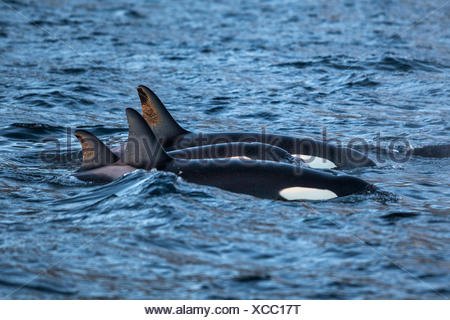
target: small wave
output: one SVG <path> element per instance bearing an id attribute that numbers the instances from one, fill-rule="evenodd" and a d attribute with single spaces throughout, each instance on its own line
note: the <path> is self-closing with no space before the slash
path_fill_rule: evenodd
<path id="1" fill-rule="evenodd" d="M 208 109 L 204 111 L 204 113 L 209 115 L 213 114 L 217 114 L 220 113 L 226 109 L 225 106 L 215 106 L 217 107 L 213 107 Z"/>
<path id="2" fill-rule="evenodd" d="M 84 73 L 87 71 L 85 68 L 75 67 L 68 67 L 70 68 L 65 68 L 61 69 L 61 72 L 67 74 L 72 74 L 76 75 Z"/>
<path id="3" fill-rule="evenodd" d="M 222 96 L 217 96 L 211 99 L 211 103 L 217 105 L 228 104 L 228 102 L 230 99 L 230 97 Z"/>
<path id="4" fill-rule="evenodd" d="M 35 129 L 42 130 L 40 129 L 49 130 L 53 130 L 56 128 L 60 129 L 64 127 L 55 126 L 52 126 L 47 124 L 39 123 L 13 123 L 12 126 L 23 128 L 27 128 L 35 130 Z"/>
<path id="5" fill-rule="evenodd" d="M 181 56 L 170 56 L 166 57 L 167 60 L 172 61 L 178 61 L 185 60 L 188 58 Z"/>
<path id="6" fill-rule="evenodd" d="M 74 86 L 71 90 L 76 91 L 74 92 L 85 93 L 92 93 L 93 91 L 94 90 L 90 87 L 85 85 L 78 85 Z"/>
<path id="7" fill-rule="evenodd" d="M 432 72 L 443 72 L 442 69 L 446 69 L 450 67 L 436 62 L 414 59 L 410 59 L 399 57 L 386 56 L 376 61 L 371 60 L 365 61 L 361 61 L 355 58 L 347 56 L 325 56 L 323 57 L 316 57 L 311 60 L 280 63 L 275 65 L 278 67 L 294 67 L 300 69 L 316 66 L 325 66 L 339 70 L 362 70 L 375 68 L 376 69 L 384 71 L 396 71 L 407 72 L 413 70 L 418 70 Z"/>
<path id="8" fill-rule="evenodd" d="M 345 84 L 349 87 L 371 87 L 378 86 L 380 83 L 376 81 L 372 80 L 370 80 L 367 76 L 360 80 L 350 81 Z"/>
<path id="9" fill-rule="evenodd" d="M 38 273 L 36 274 L 30 274 L 23 272 L 12 272 L 0 271 L 0 284 L 15 287 L 12 292 L 26 288 L 48 293 L 54 293 L 66 295 L 72 295 L 78 292 L 73 283 L 62 283 L 50 280 L 44 279 L 36 275 L 42 275 Z M 7 296 L 2 298 L 8 298 Z"/>
<path id="10" fill-rule="evenodd" d="M 390 222 L 394 222 L 402 219 L 409 218 L 413 218 L 419 216 L 419 214 L 414 212 L 393 212 L 381 216 L 382 219 Z"/>
<path id="11" fill-rule="evenodd" d="M 82 74 L 86 72 L 87 70 L 87 69 L 80 67 L 66 67 L 64 68 L 53 68 L 49 71 L 52 73 L 57 74 L 76 75 Z"/>
<path id="12" fill-rule="evenodd" d="M 242 274 L 237 276 L 233 278 L 234 281 L 243 283 L 252 282 L 266 281 L 271 279 L 271 278 L 270 274 L 268 274 L 260 272 L 253 272 L 255 273 Z"/>
<path id="13" fill-rule="evenodd" d="M 9 0 L 5 1 L 3 0 L 4 3 L 12 5 L 29 6 L 29 3 L 20 1 L 18 0 Z"/>
<path id="14" fill-rule="evenodd" d="M 12 139 L 32 141 L 41 141 L 45 137 L 51 134 L 60 133 L 64 132 L 64 127 L 58 126 L 52 126 L 47 124 L 41 123 L 14 123 L 9 126 L 0 130 L 0 135 Z"/>
<path id="15" fill-rule="evenodd" d="M 276 66 L 281 67 L 294 67 L 300 69 L 308 67 L 313 65 L 313 62 L 311 61 L 297 61 L 295 62 L 281 63 L 276 65 Z"/>
<path id="16" fill-rule="evenodd" d="M 366 69 L 362 66 L 360 61 L 354 58 L 347 56 L 319 56 L 307 61 L 297 61 L 277 64 L 274 66 L 281 67 L 294 67 L 300 69 L 315 66 L 319 67 L 320 66 L 325 66 L 339 70 L 362 70 Z"/>
<path id="17" fill-rule="evenodd" d="M 201 49 L 200 52 L 206 54 L 214 52 L 212 48 L 206 47 L 205 47 Z"/>
<path id="18" fill-rule="evenodd" d="M 407 71 L 417 70 L 433 72 L 442 72 L 441 68 L 447 68 L 443 65 L 427 61 L 420 60 L 416 59 L 410 59 L 398 57 L 383 57 L 382 59 L 374 63 L 368 63 L 373 66 L 379 70 L 394 71 L 409 72 Z"/>
<path id="19" fill-rule="evenodd" d="M 54 106 L 55 105 L 51 103 L 41 99 L 35 99 L 30 101 L 30 104 L 35 106 L 49 108 L 53 108 Z"/>
<path id="20" fill-rule="evenodd" d="M 62 205 L 82 203 L 87 200 L 89 201 L 108 198 L 112 195 L 120 196 L 147 195 L 145 196 L 159 195 L 177 192 L 176 184 L 177 178 L 175 174 L 159 171 L 154 171 L 136 170 L 110 183 L 98 186 L 69 199 L 59 201 L 55 202 Z M 86 183 L 86 185 L 93 185 L 90 183 Z"/>
<path id="21" fill-rule="evenodd" d="M 28 22 L 29 25 L 36 26 L 54 26 L 57 24 L 53 21 L 43 20 L 32 20 Z"/>
<path id="22" fill-rule="evenodd" d="M 148 17 L 141 11 L 139 11 L 131 9 L 129 10 L 127 10 L 126 15 L 127 16 L 134 19 L 142 19 Z"/>
<path id="23" fill-rule="evenodd" d="M 408 71 L 412 69 L 413 68 L 410 63 L 406 60 L 405 59 L 389 57 L 385 57 L 380 61 L 376 64 L 376 67 L 381 70 L 398 71 Z"/>
<path id="24" fill-rule="evenodd" d="M 28 102 L 29 100 L 33 98 L 37 98 L 31 101 L 31 103 L 36 103 L 38 102 L 44 104 L 49 105 L 49 102 L 47 102 L 47 99 L 53 100 L 57 102 L 67 102 L 67 100 L 77 100 L 75 97 L 60 90 L 54 90 L 50 91 L 46 91 L 42 93 L 29 93 L 21 95 L 15 98 L 18 99 L 16 100 Z M 56 69 L 52 69 L 53 71 Z"/>
<path id="25" fill-rule="evenodd" d="M 78 126 L 77 129 L 83 129 L 88 130 L 92 133 L 100 138 L 103 136 L 107 136 L 116 135 L 128 132 L 128 128 L 127 128 L 105 127 L 101 125 L 98 125 L 94 126 Z"/>
<path id="26" fill-rule="evenodd" d="M 439 145 L 430 145 L 413 149 L 412 151 L 413 155 L 424 157 L 437 158 L 446 158 L 450 157 L 450 144 L 443 144 Z"/>
<path id="27" fill-rule="evenodd" d="M 242 115 L 238 117 L 245 119 L 249 118 L 251 119 L 255 118 L 259 118 L 267 120 L 272 121 L 276 120 L 279 116 L 275 114 L 268 112 L 257 112 L 259 113 L 248 114 Z"/>

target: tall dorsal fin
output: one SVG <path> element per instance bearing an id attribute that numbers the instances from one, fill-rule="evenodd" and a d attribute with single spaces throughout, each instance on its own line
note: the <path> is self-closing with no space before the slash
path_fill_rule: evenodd
<path id="1" fill-rule="evenodd" d="M 105 146 L 103 142 L 99 140 L 96 136 L 89 132 L 84 130 L 76 130 L 74 133 L 81 145 L 82 149 L 82 162 L 80 170 L 82 171 L 96 168 L 112 164 L 117 161 L 118 161 L 118 157 L 111 152 L 109 148 Z"/>
<path id="2" fill-rule="evenodd" d="M 145 120 L 136 110 L 127 107 L 126 111 L 129 128 L 129 134 L 124 159 L 125 163 L 134 167 L 146 169 L 158 168 L 160 167 L 172 159 L 164 150 Z"/>
<path id="3" fill-rule="evenodd" d="M 173 118 L 164 105 L 153 91 L 143 85 L 139 85 L 137 89 L 141 103 L 143 117 L 149 125 L 157 138 L 163 141 L 167 141 L 175 139 L 178 136 L 189 132 L 181 127 Z"/>

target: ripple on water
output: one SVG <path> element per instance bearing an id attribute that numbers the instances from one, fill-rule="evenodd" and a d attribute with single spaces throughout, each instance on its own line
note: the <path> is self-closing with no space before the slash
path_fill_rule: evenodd
<path id="1" fill-rule="evenodd" d="M 36 271 L 36 273 L 18 272 L 19 271 L 12 272 L 11 269 L 15 269 L 14 266 L 8 266 L 8 269 L 5 269 L 0 266 L 0 284 L 9 287 L 10 291 L 3 298 L 14 298 L 15 292 L 24 289 L 31 289 L 39 292 L 69 296 L 76 294 L 78 292 L 74 284 L 65 280 L 55 281 L 56 280 L 45 279 L 44 273 L 48 272 L 48 270 Z"/>
<path id="2" fill-rule="evenodd" d="M 357 2 L 301 1 L 215 1 L 147 2 L 143 1 L 89 2 L 78 0 L 49 4 L 14 0 L 3 6 L 0 21 L 0 105 L 0 227 L 1 231 L 0 296 L 15 298 L 138 298 L 147 299 L 250 298 L 440 299 L 449 296 L 447 240 L 449 231 L 448 122 L 448 52 L 449 28 L 444 27 L 447 17 L 440 0 L 418 1 L 413 7 L 409 1 L 361 1 Z M 79 181 L 72 175 L 78 168 L 80 147 L 69 129 L 83 128 L 92 132 L 109 145 L 123 143 L 128 135 L 125 107 L 141 108 L 135 87 L 141 83 L 155 90 L 180 124 L 195 131 L 260 131 L 322 139 L 324 128 L 328 137 L 347 142 L 355 138 L 364 138 L 377 167 L 345 171 L 377 185 L 378 191 L 321 202 L 292 202 L 265 200 L 186 182 L 169 173 L 139 170 L 108 184 L 96 185 Z M 58 140 L 62 147 L 61 156 L 43 162 L 41 151 L 55 152 L 56 144 L 39 142 L 48 137 Z M 403 147 L 388 148 L 397 138 L 406 138 L 415 149 Z M 431 9 L 434 19 L 421 19 Z M 395 160 L 408 154 L 412 157 L 405 162 Z M 72 142 L 72 150 L 65 149 L 65 142 Z"/>

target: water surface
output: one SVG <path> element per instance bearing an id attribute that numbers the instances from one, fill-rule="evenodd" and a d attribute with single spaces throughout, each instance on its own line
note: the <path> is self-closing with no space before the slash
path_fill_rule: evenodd
<path id="1" fill-rule="evenodd" d="M 313 299 L 419 299 L 446 299 L 450 295 L 449 256 L 450 158 L 439 159 L 415 157 L 401 162 L 405 144 L 394 142 L 393 153 L 387 151 L 389 144 L 403 137 L 414 147 L 449 142 L 450 6 L 443 1 L 152 1 L 15 1 L 0 1 L 0 297 L 17 299 L 134 298 L 165 299 L 229 298 L 240 299 L 304 298 Z M 108 185 L 96 185 L 80 182 L 72 176 L 79 164 L 66 161 L 80 150 L 71 130 L 83 128 L 91 131 L 110 145 L 127 140 L 126 107 L 140 108 L 135 87 L 141 83 L 154 89 L 184 128 L 201 131 L 260 131 L 321 139 L 324 129 L 328 137 L 347 143 L 354 138 L 365 139 L 378 166 L 346 171 L 378 185 L 386 194 L 352 196 L 324 202 L 286 202 L 265 200 L 188 183 L 169 173 L 138 171 Z M 55 149 L 55 143 L 42 143 L 43 139 L 58 139 L 64 157 L 43 162 L 41 151 Z M 65 150 L 69 141 L 72 151 Z"/>

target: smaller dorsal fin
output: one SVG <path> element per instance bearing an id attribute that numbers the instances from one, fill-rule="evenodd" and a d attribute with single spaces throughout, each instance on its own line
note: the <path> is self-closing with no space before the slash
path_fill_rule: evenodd
<path id="1" fill-rule="evenodd" d="M 143 117 L 151 128 L 157 138 L 163 142 L 172 140 L 179 136 L 190 132 L 181 127 L 173 118 L 164 105 L 153 91 L 143 85 L 139 85 L 137 89 L 141 103 Z"/>
<path id="2" fill-rule="evenodd" d="M 103 166 L 110 165 L 117 161 L 118 161 L 118 157 L 111 152 L 109 148 L 105 146 L 103 142 L 99 140 L 96 136 L 89 132 L 84 130 L 76 130 L 74 133 L 81 145 L 82 149 L 82 164 L 80 169 L 81 171 L 86 170 L 97 168 Z"/>
<path id="3" fill-rule="evenodd" d="M 127 107 L 126 111 L 129 128 L 129 134 L 124 159 L 125 163 L 134 167 L 146 169 L 159 168 L 172 159 L 164 150 L 145 120 L 136 110 Z"/>

